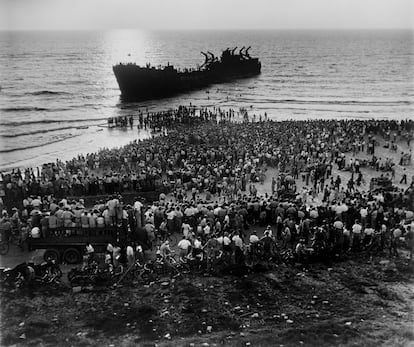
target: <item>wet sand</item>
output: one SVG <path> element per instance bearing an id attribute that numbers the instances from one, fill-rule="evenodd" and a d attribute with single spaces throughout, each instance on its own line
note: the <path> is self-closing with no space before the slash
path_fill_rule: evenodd
<path id="1" fill-rule="evenodd" d="M 137 130 L 136 126 L 133 128 L 108 128 L 105 126 L 91 126 L 80 134 L 62 141 L 57 142 L 51 146 L 50 145 L 33 148 L 29 148 L 23 151 L 19 151 L 19 159 L 15 158 L 14 152 L 0 153 L 0 170 L 8 171 L 14 168 L 19 168 L 34 167 L 42 165 L 43 163 L 54 162 L 58 159 L 62 161 L 69 160 L 81 154 L 85 154 L 93 152 L 97 152 L 100 148 L 113 148 L 123 146 L 135 140 L 150 138 L 151 132 L 144 130 Z"/>

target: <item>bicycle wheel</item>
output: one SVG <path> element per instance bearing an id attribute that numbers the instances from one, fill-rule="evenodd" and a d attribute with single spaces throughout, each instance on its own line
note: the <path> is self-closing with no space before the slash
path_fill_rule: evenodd
<path id="1" fill-rule="evenodd" d="M 2 255 L 6 255 L 8 253 L 9 249 L 9 243 L 7 242 L 0 242 L 0 254 Z"/>

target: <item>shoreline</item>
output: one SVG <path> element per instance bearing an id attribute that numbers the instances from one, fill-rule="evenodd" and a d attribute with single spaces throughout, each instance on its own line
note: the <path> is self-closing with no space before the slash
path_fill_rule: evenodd
<path id="1" fill-rule="evenodd" d="M 0 153 L 0 171 L 6 173 L 10 172 L 17 169 L 24 170 L 28 168 L 34 168 L 41 167 L 44 163 L 56 162 L 56 160 L 65 161 L 71 160 L 79 155 L 86 155 L 87 153 L 96 152 L 103 148 L 113 149 L 125 146 L 135 140 L 142 140 L 150 138 L 152 136 L 151 132 L 141 129 L 137 130 L 135 121 L 133 127 L 119 128 L 108 128 L 106 122 L 101 124 L 89 126 L 85 133 L 71 135 L 65 138 L 54 140 L 51 142 L 37 146 L 33 148 L 28 146 L 21 149 L 13 149 L 6 152 Z M 377 117 L 362 118 L 357 115 L 353 116 L 349 115 L 342 117 L 334 117 L 330 116 L 313 118 L 308 115 L 296 114 L 297 117 L 268 114 L 268 119 L 274 122 L 295 121 L 304 122 L 338 120 L 336 121 L 355 120 L 364 122 L 373 121 L 401 122 L 410 120 L 410 118 L 400 119 L 401 118 L 394 119 L 387 117 L 375 118 Z M 253 115 L 257 116 L 254 122 L 258 122 L 259 117 L 263 117 L 265 110 L 251 109 L 245 108 L 253 122 Z M 204 109 L 213 110 L 211 109 L 232 110 L 230 106 L 225 107 L 215 106 L 212 107 L 194 106 L 196 110 Z M 236 112 L 237 118 L 233 122 L 242 122 L 242 117 L 239 110 Z M 166 112 L 166 109 L 161 110 L 151 107 L 149 112 Z M 17 160 L 12 159 L 17 151 L 22 158 Z M 137 114 L 133 115 L 134 120 L 138 119 Z M 54 151 L 47 147 L 57 148 Z M 258 111 L 257 115 L 254 111 Z"/>

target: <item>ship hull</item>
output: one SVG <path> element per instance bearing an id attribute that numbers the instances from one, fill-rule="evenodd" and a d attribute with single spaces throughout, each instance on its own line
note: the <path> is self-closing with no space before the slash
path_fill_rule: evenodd
<path id="1" fill-rule="evenodd" d="M 122 64 L 114 66 L 113 70 L 121 92 L 122 99 L 132 100 L 145 100 L 166 97 L 181 93 L 204 88 L 211 84 L 227 82 L 237 79 L 251 77 L 260 74 L 260 63 L 252 59 L 252 61 L 244 62 L 243 66 L 226 66 L 222 64 L 213 65 L 207 70 L 198 70 L 186 72 L 181 72 L 171 68 L 158 69 L 146 67 L 145 68 L 132 64 Z"/>

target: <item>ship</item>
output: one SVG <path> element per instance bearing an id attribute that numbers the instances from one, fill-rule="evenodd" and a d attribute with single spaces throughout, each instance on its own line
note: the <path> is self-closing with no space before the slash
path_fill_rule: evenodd
<path id="1" fill-rule="evenodd" d="M 215 83 L 223 83 L 238 79 L 250 77 L 260 74 L 261 70 L 261 63 L 258 58 L 254 58 L 250 56 L 249 51 L 251 47 L 243 47 L 236 53 L 237 47 L 232 49 L 228 48 L 224 50 L 219 58 L 209 51 L 205 52 L 201 52 L 205 59 L 202 65 L 191 69 L 178 69 L 169 64 L 162 67 L 154 67 L 149 64 L 145 66 L 140 66 L 134 63 L 121 63 L 113 66 L 113 70 L 121 92 L 121 99 L 145 100 L 165 97 L 194 90 L 203 88 Z"/>

